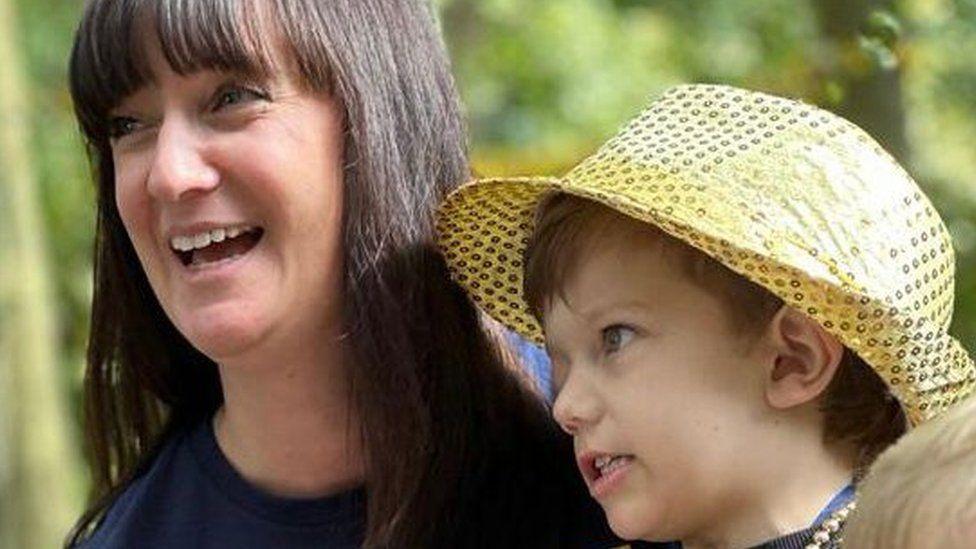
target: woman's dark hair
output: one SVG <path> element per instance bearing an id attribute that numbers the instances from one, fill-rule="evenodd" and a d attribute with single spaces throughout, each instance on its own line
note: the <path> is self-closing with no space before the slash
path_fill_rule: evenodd
<path id="1" fill-rule="evenodd" d="M 345 217 L 343 226 L 346 322 L 355 357 L 350 388 L 361 419 L 368 495 L 365 545 L 391 547 L 478 546 L 551 546 L 563 543 L 573 501 L 575 472 L 559 464 L 572 463 L 542 404 L 508 365 L 497 340 L 461 290 L 453 284 L 433 243 L 433 210 L 445 193 L 468 176 L 464 129 L 449 64 L 429 6 L 421 0 L 90 0 L 78 30 L 70 64 L 71 92 L 97 180 L 97 216 L 92 320 L 84 388 L 85 430 L 94 485 L 90 506 L 68 539 L 69 546 L 87 536 L 116 496 L 147 467 L 170 434 L 209 418 L 223 401 L 215 364 L 189 344 L 162 311 L 134 252 L 115 205 L 113 164 L 107 123 L 109 111 L 150 77 L 141 42 L 149 29 L 155 31 L 168 64 L 180 75 L 207 68 L 263 75 L 273 69 L 272 50 L 292 59 L 307 90 L 334 94 L 345 110 Z"/>

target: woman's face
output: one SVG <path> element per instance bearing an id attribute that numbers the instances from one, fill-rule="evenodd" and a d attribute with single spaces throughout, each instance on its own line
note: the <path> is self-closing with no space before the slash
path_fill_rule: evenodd
<path id="1" fill-rule="evenodd" d="M 275 70 L 269 78 L 258 81 L 233 74 L 205 70 L 182 76 L 171 71 L 154 36 L 146 43 L 152 79 L 111 113 L 116 202 L 122 220 L 156 296 L 173 323 L 191 343 L 215 361 L 222 362 L 256 349 L 288 350 L 317 341 L 340 321 L 343 264 L 341 251 L 343 122 L 340 108 L 332 97 L 303 91 L 295 76 Z"/>

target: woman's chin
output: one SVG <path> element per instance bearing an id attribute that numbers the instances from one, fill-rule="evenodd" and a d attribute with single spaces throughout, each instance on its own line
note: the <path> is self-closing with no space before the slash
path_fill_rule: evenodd
<path id="1" fill-rule="evenodd" d="M 242 356 L 257 347 L 267 333 L 266 323 L 244 315 L 193 315 L 188 318 L 184 318 L 176 325 L 180 331 L 194 347 L 212 360 L 219 363 Z"/>

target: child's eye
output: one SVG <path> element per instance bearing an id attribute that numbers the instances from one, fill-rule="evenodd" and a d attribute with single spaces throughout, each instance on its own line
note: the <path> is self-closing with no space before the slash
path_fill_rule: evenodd
<path id="1" fill-rule="evenodd" d="M 620 350 L 624 346 L 629 343 L 636 333 L 634 329 L 623 325 L 613 325 L 606 328 L 602 331 L 603 344 L 604 352 L 608 353 L 613 353 Z"/>
<path id="2" fill-rule="evenodd" d="M 259 100 L 267 100 L 268 96 L 265 92 L 255 89 L 238 85 L 229 85 L 221 88 L 217 93 L 213 103 L 212 110 L 216 111 L 250 101 Z"/>
<path id="3" fill-rule="evenodd" d="M 140 129 L 140 122 L 134 118 L 126 116 L 117 116 L 110 118 L 108 126 L 109 137 L 113 140 L 116 140 L 126 136 Z"/>

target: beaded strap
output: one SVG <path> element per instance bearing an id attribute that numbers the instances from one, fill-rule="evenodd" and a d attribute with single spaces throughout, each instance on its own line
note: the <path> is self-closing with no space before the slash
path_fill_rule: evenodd
<path id="1" fill-rule="evenodd" d="M 825 520 L 821 523 L 819 527 L 812 535 L 805 549 L 828 549 L 840 542 L 840 538 L 839 534 L 851 511 L 856 508 L 856 500 L 853 500 L 835 511 Z"/>

